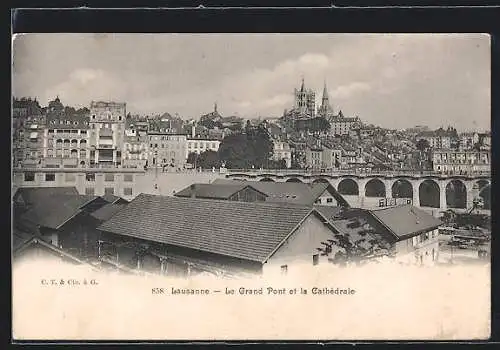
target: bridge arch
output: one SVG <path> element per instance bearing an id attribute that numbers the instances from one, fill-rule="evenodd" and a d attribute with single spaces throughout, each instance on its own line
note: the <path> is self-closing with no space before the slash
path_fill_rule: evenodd
<path id="1" fill-rule="evenodd" d="M 446 187 L 445 193 L 446 197 L 446 201 L 447 207 L 452 208 L 467 208 L 467 191 L 465 183 L 461 180 L 457 179 L 452 179 L 454 180 L 449 181 Z"/>
<path id="2" fill-rule="evenodd" d="M 427 207 L 440 208 L 440 187 L 436 181 L 429 179 L 425 179 L 420 185 L 418 189 L 419 193 L 420 203 L 416 203 L 423 207 Z"/>
<path id="3" fill-rule="evenodd" d="M 258 181 L 263 182 L 275 182 L 274 180 L 268 177 L 265 177 L 260 180 Z"/>
<path id="4" fill-rule="evenodd" d="M 365 186 L 365 196 L 368 197 L 386 197 L 386 191 L 385 184 L 381 180 L 377 178 L 373 178 L 368 181 Z"/>
<path id="5" fill-rule="evenodd" d="M 299 183 L 303 183 L 303 181 L 297 178 L 293 177 L 294 178 L 290 178 L 286 180 L 286 182 Z"/>
<path id="6" fill-rule="evenodd" d="M 392 186 L 392 197 L 395 198 L 413 198 L 413 187 L 411 183 L 408 180 L 404 179 L 397 179 Z"/>
<path id="7" fill-rule="evenodd" d="M 475 183 L 478 187 L 479 197 L 481 197 L 483 201 L 483 209 L 487 209 L 490 210 L 491 208 L 491 185 L 489 181 L 485 180 L 479 180 Z"/>
<path id="8" fill-rule="evenodd" d="M 358 183 L 354 180 L 350 178 L 345 178 L 340 181 L 338 185 L 338 192 L 343 195 L 359 195 L 359 188 Z"/>

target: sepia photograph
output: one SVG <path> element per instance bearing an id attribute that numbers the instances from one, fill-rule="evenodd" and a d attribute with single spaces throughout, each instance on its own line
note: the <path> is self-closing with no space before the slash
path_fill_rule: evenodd
<path id="1" fill-rule="evenodd" d="M 491 80 L 490 36 L 486 34 L 194 34 L 33 33 L 12 35 L 12 299 L 13 340 L 320 340 L 441 340 L 488 339 L 490 335 L 491 183 Z"/>

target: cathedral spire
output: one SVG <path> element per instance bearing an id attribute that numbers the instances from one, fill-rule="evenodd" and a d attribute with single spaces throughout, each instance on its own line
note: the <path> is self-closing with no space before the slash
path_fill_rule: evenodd
<path id="1" fill-rule="evenodd" d="M 328 94 L 326 80 L 324 82 L 323 96 L 322 99 L 324 100 L 328 100 Z"/>
<path id="2" fill-rule="evenodd" d="M 299 90 L 302 92 L 306 91 L 305 90 L 304 77 L 302 77 L 301 89 Z"/>
<path id="3" fill-rule="evenodd" d="M 214 105 L 214 113 L 217 113 L 217 102 L 215 102 Z"/>

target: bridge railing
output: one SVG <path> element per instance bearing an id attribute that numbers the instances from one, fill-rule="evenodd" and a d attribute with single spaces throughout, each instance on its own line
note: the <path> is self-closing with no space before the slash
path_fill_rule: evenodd
<path id="1" fill-rule="evenodd" d="M 266 175 L 266 174 L 273 175 L 279 175 L 283 176 L 290 175 L 298 175 L 313 176 L 330 175 L 334 176 L 339 175 L 351 175 L 374 176 L 491 176 L 491 172 L 480 171 L 463 173 L 455 172 L 441 172 L 425 170 L 427 171 L 408 170 L 386 171 L 362 171 L 354 169 L 324 170 L 292 169 L 225 169 L 223 172 L 227 174 L 235 174 Z"/>

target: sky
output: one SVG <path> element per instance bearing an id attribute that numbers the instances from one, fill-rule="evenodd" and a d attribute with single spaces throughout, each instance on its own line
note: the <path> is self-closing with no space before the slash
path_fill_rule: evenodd
<path id="1" fill-rule="evenodd" d="M 425 124 L 433 129 L 450 125 L 460 130 L 490 130 L 490 36 L 483 34 L 225 34 L 18 34 L 13 39 L 13 94 L 17 97 L 36 97 L 43 106 L 58 95 L 63 104 L 77 107 L 88 106 L 94 100 L 127 102 L 127 112 L 142 114 L 178 113 L 183 118 L 196 118 L 213 110 L 215 101 L 222 116 L 236 115 L 246 118 L 261 117 L 278 117 L 293 106 L 293 92 L 304 78 L 306 88 L 316 90 L 318 105 L 326 82 L 331 103 L 335 111 L 341 110 L 345 116 L 358 116 L 365 122 L 385 127 L 401 129 Z"/>

